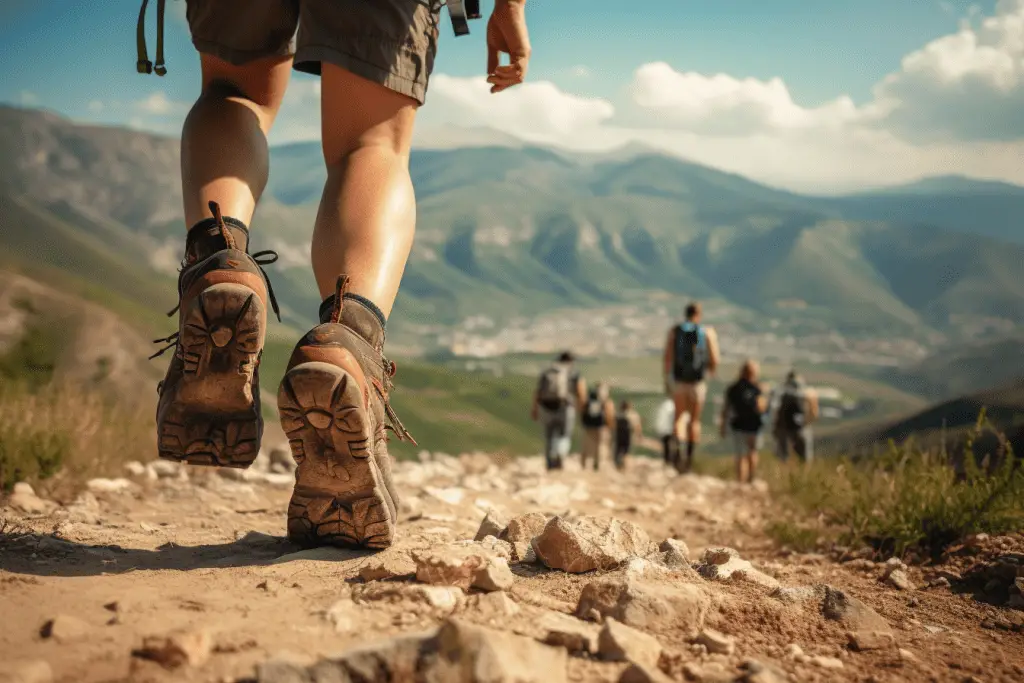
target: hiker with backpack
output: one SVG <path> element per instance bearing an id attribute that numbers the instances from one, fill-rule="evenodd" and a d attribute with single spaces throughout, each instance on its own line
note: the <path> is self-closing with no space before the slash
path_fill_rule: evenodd
<path id="1" fill-rule="evenodd" d="M 615 417 L 615 436 L 614 463 L 617 469 L 621 471 L 625 468 L 625 458 L 629 455 L 633 442 L 641 440 L 643 436 L 641 419 L 629 400 L 623 400 Z"/>
<path id="2" fill-rule="evenodd" d="M 564 461 L 570 452 L 572 435 L 577 407 L 585 404 L 586 390 L 586 382 L 574 368 L 574 356 L 568 351 L 561 354 L 555 363 L 541 373 L 535 393 L 531 413 L 532 420 L 543 423 L 545 438 L 545 457 L 548 470 L 561 469 Z"/>
<path id="3" fill-rule="evenodd" d="M 292 69 L 316 76 L 325 182 L 309 249 L 319 297 L 294 314 L 318 323 L 296 341 L 277 392 L 278 415 L 297 463 L 296 482 L 287 510 L 288 540 L 303 546 L 337 545 L 382 549 L 394 544 L 400 501 L 393 477 L 388 433 L 415 445 L 392 405 L 398 366 L 384 355 L 386 331 L 414 239 L 417 206 L 409 166 L 415 120 L 426 97 L 438 47 L 441 0 L 185 0 L 185 16 L 201 69 L 200 92 L 183 123 L 180 162 L 185 234 L 177 290 L 177 330 L 159 342 L 172 354 L 164 379 L 157 385 L 156 438 L 160 458 L 197 465 L 247 469 L 257 459 L 264 431 L 259 372 L 271 313 L 282 316 L 265 267 L 278 259 L 274 251 L 250 252 L 250 228 L 268 182 L 270 159 L 268 138 L 286 95 Z M 524 82 L 531 51 L 523 0 L 496 0 L 486 27 L 479 65 L 494 95 Z M 155 63 L 150 61 L 144 32 L 148 0 L 142 0 L 137 25 L 137 72 L 164 76 L 164 24 L 166 0 L 157 0 Z M 479 2 L 447 4 L 455 34 L 467 34 L 467 19 L 478 17 Z M 144 194 L 167 199 L 177 185 L 169 178 Z"/>
<path id="4" fill-rule="evenodd" d="M 683 416 L 688 414 L 689 420 L 686 426 L 686 450 L 685 461 L 677 457 L 677 471 L 686 472 L 691 470 L 694 452 L 701 438 L 701 419 L 707 392 L 706 377 L 714 375 L 720 359 L 717 334 L 714 328 L 701 324 L 702 308 L 698 302 L 692 302 L 685 308 L 685 321 L 670 330 L 665 348 L 663 369 L 667 393 L 675 402 L 675 434 L 677 439 L 682 437 L 681 431 Z"/>
<path id="5" fill-rule="evenodd" d="M 813 460 L 813 437 L 810 425 L 816 420 L 819 414 L 819 404 L 817 395 L 794 370 L 789 372 L 784 383 L 772 400 L 775 414 L 773 431 L 777 445 L 777 455 L 782 462 L 787 462 L 791 447 L 805 465 Z"/>
<path id="6" fill-rule="evenodd" d="M 595 472 L 599 469 L 601 461 L 608 459 L 611 446 L 611 430 L 615 423 L 615 407 L 610 397 L 610 391 L 608 385 L 600 381 L 588 394 L 581 413 L 581 425 L 583 429 L 583 438 L 581 450 L 581 459 L 583 470 L 587 467 L 588 460 L 593 459 Z"/>
<path id="7" fill-rule="evenodd" d="M 720 434 L 725 439 L 727 428 L 732 431 L 735 445 L 737 480 L 744 483 L 753 483 L 755 476 L 759 450 L 761 446 L 763 426 L 768 409 L 767 390 L 762 384 L 758 383 L 759 369 L 758 364 L 752 360 L 746 360 L 741 368 L 737 380 L 726 389 L 721 416 Z"/>

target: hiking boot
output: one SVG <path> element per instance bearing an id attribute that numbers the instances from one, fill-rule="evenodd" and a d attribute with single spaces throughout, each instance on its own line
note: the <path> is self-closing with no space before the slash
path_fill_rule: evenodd
<path id="1" fill-rule="evenodd" d="M 400 439 L 412 441 L 388 402 L 396 365 L 383 356 L 384 320 L 374 306 L 361 297 L 345 294 L 349 278 L 341 277 L 335 297 L 329 298 L 321 309 L 321 324 L 307 333 L 296 345 L 278 393 L 279 414 L 297 465 L 296 486 L 288 508 L 288 538 L 304 546 L 333 545 L 387 548 L 394 540 L 398 501 L 392 479 L 387 429 L 393 430 Z"/>
<path id="2" fill-rule="evenodd" d="M 265 338 L 268 299 L 276 314 L 278 309 L 270 284 L 261 266 L 273 262 L 278 257 L 272 251 L 248 255 L 248 230 L 238 221 L 222 217 L 216 203 L 209 203 L 214 216 L 189 230 L 185 257 L 178 280 L 179 305 L 167 315 L 179 314 L 178 332 L 156 342 L 169 343 L 150 358 L 154 358 L 173 348 L 174 352 L 164 380 L 158 386 L 159 399 L 157 411 L 158 449 L 161 458 L 198 465 L 246 468 L 257 458 L 263 430 L 258 373 Z"/>

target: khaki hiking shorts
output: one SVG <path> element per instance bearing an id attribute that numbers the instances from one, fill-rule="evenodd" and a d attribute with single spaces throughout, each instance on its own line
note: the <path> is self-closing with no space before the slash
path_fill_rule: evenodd
<path id="1" fill-rule="evenodd" d="M 437 50 L 441 0 L 186 0 L 188 21 L 195 49 L 237 65 L 266 57 L 294 55 L 294 69 L 319 76 L 322 62 L 328 62 L 423 103 Z"/>
<path id="2" fill-rule="evenodd" d="M 674 382 L 671 387 L 673 398 L 679 403 L 687 407 L 692 407 L 696 408 L 703 407 L 706 399 L 707 391 L 707 384 L 703 381 L 694 383 Z"/>

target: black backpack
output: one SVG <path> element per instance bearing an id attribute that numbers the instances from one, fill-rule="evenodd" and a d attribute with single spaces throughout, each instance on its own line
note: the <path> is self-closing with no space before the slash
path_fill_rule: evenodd
<path id="1" fill-rule="evenodd" d="M 762 394 L 760 388 L 752 383 L 741 381 L 733 386 L 730 392 L 731 408 L 733 412 L 732 426 L 744 431 L 761 428 L 763 422 L 763 415 L 758 404 L 758 400 Z"/>
<path id="2" fill-rule="evenodd" d="M 805 403 L 802 389 L 787 388 L 782 395 L 778 409 L 779 413 L 778 422 L 783 428 L 791 430 L 798 430 L 804 427 L 805 423 Z"/>
<path id="3" fill-rule="evenodd" d="M 673 374 L 675 380 L 687 383 L 695 383 L 703 380 L 707 359 L 707 345 L 705 332 L 700 325 L 690 322 L 685 322 L 676 329 Z"/>
<path id="4" fill-rule="evenodd" d="M 585 404 L 582 419 L 582 424 L 586 427 L 594 428 L 605 426 L 606 423 L 605 418 L 604 404 L 600 399 L 596 389 L 590 391 L 587 403 Z"/>

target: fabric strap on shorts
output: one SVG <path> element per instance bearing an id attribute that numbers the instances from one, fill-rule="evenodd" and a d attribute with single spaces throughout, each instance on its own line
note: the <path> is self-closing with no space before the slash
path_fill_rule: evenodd
<path id="1" fill-rule="evenodd" d="M 164 76 L 166 72 L 164 56 L 164 20 L 166 0 L 157 0 L 157 30 L 156 61 L 155 65 L 149 61 L 145 35 L 145 17 L 149 0 L 142 0 L 137 26 L 137 72 L 144 74 L 155 73 L 159 76 Z"/>
<path id="2" fill-rule="evenodd" d="M 448 8 L 450 17 L 455 35 L 458 36 L 469 34 L 469 30 L 468 19 L 481 19 L 480 4 L 479 0 L 447 0 L 446 4 Z"/>

